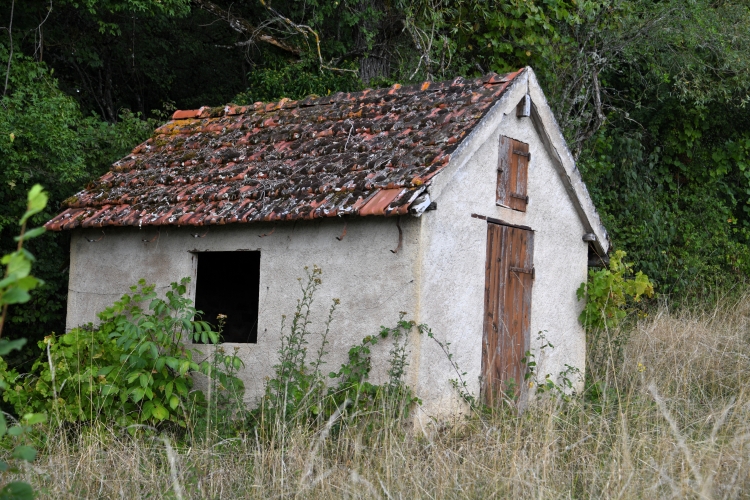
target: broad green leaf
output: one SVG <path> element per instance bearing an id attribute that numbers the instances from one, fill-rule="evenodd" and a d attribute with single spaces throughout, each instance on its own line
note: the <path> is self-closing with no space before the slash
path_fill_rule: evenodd
<path id="1" fill-rule="evenodd" d="M 28 201 L 27 210 L 20 220 L 20 224 L 24 224 L 28 218 L 42 211 L 46 205 L 48 200 L 48 196 L 44 191 L 40 184 L 36 184 L 30 190 L 27 197 Z"/>
<path id="2" fill-rule="evenodd" d="M 116 386 L 111 384 L 106 384 L 101 387 L 101 394 L 105 396 L 112 394 L 116 394 L 119 393 L 120 388 Z"/>
<path id="3" fill-rule="evenodd" d="M 27 291 L 32 290 L 38 286 L 39 284 L 43 284 L 44 282 L 32 276 L 26 276 L 26 277 L 18 279 L 15 284 L 17 287 Z"/>
<path id="4" fill-rule="evenodd" d="M 30 300 L 30 296 L 28 292 L 19 287 L 15 286 L 6 290 L 0 297 L 0 303 L 5 304 L 18 304 L 27 302 Z"/>
<path id="5" fill-rule="evenodd" d="M 173 395 L 170 397 L 169 398 L 169 403 L 170 407 L 174 410 L 178 407 L 179 403 L 179 399 L 177 396 Z"/>
<path id="6" fill-rule="evenodd" d="M 32 261 L 25 256 L 22 252 L 15 252 L 2 258 L 6 266 L 6 276 L 18 279 L 29 275 L 32 265 Z"/>
<path id="7" fill-rule="evenodd" d="M 16 447 L 13 451 L 12 456 L 23 460 L 29 462 L 33 461 L 37 455 L 37 451 L 33 448 L 29 446 L 25 445 L 21 445 Z"/>
<path id="8" fill-rule="evenodd" d="M 20 350 L 27 342 L 25 338 L 23 338 L 12 340 L 8 340 L 3 337 L 0 341 L 0 356 L 4 356 L 15 350 Z"/>
<path id="9" fill-rule="evenodd" d="M 138 387 L 131 390 L 131 398 L 133 402 L 137 403 L 142 400 L 145 394 L 144 388 Z"/>
<path id="10" fill-rule="evenodd" d="M 46 229 L 42 226 L 26 231 L 23 236 L 24 241 L 37 237 L 45 233 Z M 21 237 L 17 236 L 13 238 L 16 241 L 20 241 Z"/>
<path id="11" fill-rule="evenodd" d="M 184 381 L 180 380 L 176 380 L 175 383 L 175 387 L 177 390 L 177 394 L 182 396 L 186 396 L 188 394 L 188 390 L 186 385 Z"/>
<path id="12" fill-rule="evenodd" d="M 164 420 L 168 418 L 169 416 L 169 412 L 165 407 L 161 406 L 156 406 L 153 411 L 153 416 L 159 420 Z"/>
<path id="13" fill-rule="evenodd" d="M 15 481 L 6 485 L 0 492 L 0 500 L 33 500 L 35 496 L 33 489 L 28 483 L 21 481 Z"/>
<path id="14" fill-rule="evenodd" d="M 185 360 L 180 363 L 179 369 L 179 373 L 180 375 L 184 375 L 187 373 L 190 368 L 190 362 Z"/>
<path id="15" fill-rule="evenodd" d="M 154 404 L 150 401 L 148 401 L 143 405 L 143 409 L 141 415 L 141 421 L 143 421 L 148 420 L 151 416 L 153 412 L 154 408 Z"/>
<path id="16" fill-rule="evenodd" d="M 161 372 L 165 364 L 166 360 L 164 357 L 160 357 L 155 361 L 154 365 L 154 369 L 158 372 Z"/>
<path id="17" fill-rule="evenodd" d="M 168 357 L 167 356 L 166 361 L 167 366 L 173 370 L 178 370 L 179 366 L 179 362 L 176 358 L 172 357 Z"/>
<path id="18" fill-rule="evenodd" d="M 39 423 L 43 423 L 47 421 L 47 416 L 43 413 L 29 413 L 23 416 L 23 420 L 24 419 L 27 425 L 34 425 Z"/>

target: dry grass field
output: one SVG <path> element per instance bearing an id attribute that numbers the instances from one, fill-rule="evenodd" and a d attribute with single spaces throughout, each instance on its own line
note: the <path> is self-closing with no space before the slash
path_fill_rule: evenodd
<path id="1" fill-rule="evenodd" d="M 463 418 L 426 432 L 397 421 L 372 420 L 371 425 L 345 426 L 338 435 L 320 429 L 292 428 L 280 433 L 269 443 L 252 434 L 231 440 L 206 440 L 185 448 L 160 436 L 132 438 L 121 430 L 104 428 L 78 435 L 51 428 L 37 462 L 25 468 L 24 476 L 44 498 L 383 498 L 742 498 L 750 495 L 750 296 L 728 306 L 698 314 L 658 312 L 621 332 L 605 333 L 591 350 L 593 374 L 602 391 L 565 402 L 546 394 L 519 417 L 507 410 L 491 416 Z M 618 357 L 618 343 L 609 340 L 629 337 Z"/>

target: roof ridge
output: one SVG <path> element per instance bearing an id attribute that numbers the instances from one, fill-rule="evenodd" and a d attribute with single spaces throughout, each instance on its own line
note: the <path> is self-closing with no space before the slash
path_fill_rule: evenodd
<path id="1" fill-rule="evenodd" d="M 479 78 L 466 78 L 459 76 L 453 79 L 436 82 L 432 81 L 425 81 L 420 84 L 412 84 L 404 85 L 396 83 L 389 87 L 373 89 L 369 88 L 358 91 L 348 92 L 341 91 L 323 96 L 310 95 L 298 100 L 283 98 L 278 101 L 263 102 L 259 101 L 246 105 L 238 105 L 231 103 L 215 107 L 203 106 L 198 109 L 186 110 L 176 110 L 170 120 L 175 120 L 199 118 L 216 118 L 244 114 L 248 112 L 267 112 L 304 106 L 331 105 L 336 103 L 335 96 L 346 95 L 352 97 L 357 94 L 362 94 L 363 97 L 370 93 L 388 91 L 387 94 L 395 94 L 400 90 L 404 92 L 418 90 L 423 92 L 430 91 L 436 91 L 450 82 L 449 86 L 462 85 L 466 82 L 480 82 L 485 85 L 506 84 L 510 75 L 517 76 L 524 68 L 513 72 L 502 74 L 491 72 Z"/>

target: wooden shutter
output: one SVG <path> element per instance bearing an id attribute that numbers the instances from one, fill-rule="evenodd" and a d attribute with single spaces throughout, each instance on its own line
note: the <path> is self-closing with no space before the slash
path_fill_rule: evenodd
<path id="1" fill-rule="evenodd" d="M 498 205 L 525 212 L 528 201 L 527 183 L 528 179 L 528 165 L 530 157 L 528 144 L 504 136 L 500 136 L 496 201 Z"/>
<path id="2" fill-rule="evenodd" d="M 529 347 L 531 293 L 534 275 L 533 262 L 533 232 L 525 229 L 489 223 L 487 241 L 483 344 L 482 349 L 482 396 L 487 404 L 498 405 L 510 391 L 517 397 L 523 396 L 526 386 L 523 379 L 527 368 L 521 361 Z"/>

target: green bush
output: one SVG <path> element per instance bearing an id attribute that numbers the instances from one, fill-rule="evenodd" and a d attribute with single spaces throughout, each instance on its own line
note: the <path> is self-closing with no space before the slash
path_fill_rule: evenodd
<path id="1" fill-rule="evenodd" d="M 12 57 L 4 41 L 0 41 L 0 60 L 7 64 L 8 87 L 0 97 L 0 254 L 15 250 L 16 224 L 26 209 L 26 192 L 39 182 L 46 185 L 49 202 L 44 209 L 34 214 L 30 223 L 41 224 L 58 214 L 61 201 L 77 191 L 87 182 L 108 170 L 112 162 L 127 153 L 133 146 L 149 137 L 156 124 L 155 120 L 143 120 L 126 110 L 122 110 L 118 123 L 109 123 L 82 113 L 76 100 L 61 91 L 51 69 L 15 50 Z M 69 232 L 50 232 L 43 239 L 30 241 L 27 247 L 38 259 L 35 265 L 35 275 L 44 281 L 29 301 L 17 305 L 6 315 L 5 336 L 11 339 L 27 338 L 29 343 L 7 360 L 13 367 L 23 365 L 27 370 L 38 353 L 35 344 L 51 331 L 60 331 L 64 326 L 68 280 L 67 269 L 69 265 Z"/>
<path id="2" fill-rule="evenodd" d="M 579 300 L 585 299 L 585 306 L 579 317 L 582 324 L 588 331 L 614 328 L 624 319 L 628 311 L 628 303 L 633 302 L 639 302 L 642 296 L 653 297 L 654 291 L 654 285 L 644 273 L 639 270 L 631 279 L 632 271 L 632 264 L 624 263 L 625 251 L 617 250 L 610 258 L 609 268 L 589 270 L 589 278 L 586 283 L 582 283 L 576 293 Z"/>
<path id="3" fill-rule="evenodd" d="M 155 424 L 170 422 L 185 429 L 196 414 L 194 404 L 205 400 L 199 391 L 191 393 L 193 382 L 192 374 L 198 372 L 217 380 L 222 388 L 241 389 L 241 383 L 233 374 L 241 364 L 239 358 L 216 351 L 214 360 L 196 361 L 201 352 L 184 344 L 189 340 L 215 343 L 219 342 L 219 333 L 213 331 L 208 323 L 193 319 L 199 313 L 185 296 L 187 277 L 179 284 L 173 283 L 165 298 L 158 298 L 152 285 L 147 285 L 143 279 L 118 301 L 99 314 L 100 324 L 76 328 L 61 336 L 51 335 L 39 343 L 43 351 L 29 374 L 19 375 L 15 370 L 3 370 L 2 375 L 9 388 L 2 397 L 21 415 L 30 411 L 47 413 L 62 422 L 108 422 L 126 426 L 138 423 Z"/>
<path id="4" fill-rule="evenodd" d="M 10 305 L 21 304 L 30 300 L 29 292 L 44 283 L 30 274 L 34 257 L 23 248 L 25 242 L 44 233 L 43 226 L 26 231 L 26 224 L 30 218 L 44 209 L 49 198 L 40 185 L 33 185 L 26 198 L 26 209 L 20 220 L 21 229 L 20 234 L 16 239 L 17 243 L 16 251 L 3 256 L 0 262 L 4 267 L 4 274 L 0 282 L 0 335 L 1 337 Z M 32 426 L 45 421 L 45 415 L 41 414 L 25 413 L 18 423 L 9 427 L 4 413 L 0 411 L 0 439 L 3 447 L 8 448 L 13 458 L 31 462 L 36 458 L 36 450 L 26 444 L 17 444 L 20 438 L 28 435 Z M 13 481 L 0 488 L 0 500 L 10 499 L 25 500 L 34 498 L 34 492 L 30 485 L 22 481 Z M 5 366 L 4 357 L 25 345 L 26 339 L 22 338 L 9 341 L 5 338 L 0 338 L 0 365 Z M 14 464 L 13 464 L 0 459 L 0 473 L 20 471 Z M 0 379 L 0 389 L 5 390 L 8 386 Z"/>

